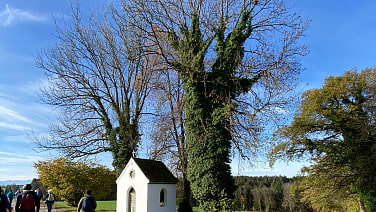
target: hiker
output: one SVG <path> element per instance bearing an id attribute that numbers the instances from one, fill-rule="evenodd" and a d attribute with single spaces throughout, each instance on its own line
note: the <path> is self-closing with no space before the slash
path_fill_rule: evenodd
<path id="1" fill-rule="evenodd" d="M 35 190 L 36 196 L 37 198 L 35 202 L 36 203 L 35 208 L 36 206 L 36 212 L 39 212 L 40 208 L 40 202 L 43 196 L 42 192 L 40 188 L 39 188 Z"/>
<path id="2" fill-rule="evenodd" d="M 12 208 L 10 204 L 6 195 L 2 193 L 4 192 L 3 191 L 0 187 L 0 212 L 7 212 L 6 209 L 10 210 L 8 211 L 11 212 L 12 210 Z"/>
<path id="3" fill-rule="evenodd" d="M 77 212 L 94 212 L 97 206 L 95 198 L 92 196 L 92 192 L 91 190 L 87 190 L 85 195 L 80 200 L 77 208 Z"/>
<path id="4" fill-rule="evenodd" d="M 17 196 L 17 199 L 15 208 L 16 212 L 35 212 L 35 207 L 36 203 L 35 202 L 37 198 L 35 192 L 32 190 L 30 189 L 32 188 L 31 184 L 25 184 L 23 188 L 23 191 L 21 195 Z"/>
<path id="5" fill-rule="evenodd" d="M 7 198 L 8 198 L 10 204 L 12 204 L 12 201 L 15 196 L 15 195 L 12 191 L 11 189 L 7 194 Z"/>
<path id="6" fill-rule="evenodd" d="M 16 198 L 23 193 L 19 190 L 17 190 L 15 194 Z"/>
<path id="7" fill-rule="evenodd" d="M 48 212 L 51 212 L 52 211 L 52 207 L 56 198 L 51 189 L 50 190 L 49 189 L 45 200 L 44 201 L 47 205 Z"/>

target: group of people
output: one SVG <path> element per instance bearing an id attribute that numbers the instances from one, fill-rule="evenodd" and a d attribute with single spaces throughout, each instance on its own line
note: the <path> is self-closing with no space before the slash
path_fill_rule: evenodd
<path id="1" fill-rule="evenodd" d="M 4 194 L 2 189 L 0 187 L 0 212 L 7 212 L 7 208 L 11 212 L 13 209 L 11 205 L 14 197 L 18 197 L 15 206 L 15 212 L 39 212 L 40 208 L 40 203 L 43 198 L 42 190 L 38 189 L 33 192 L 31 184 L 25 184 L 22 192 L 18 191 L 16 193 L 10 192 L 6 195 Z M 91 195 L 93 191 L 87 190 L 84 196 L 80 200 L 77 208 L 77 212 L 94 212 L 97 206 L 95 198 Z M 55 195 L 53 194 L 52 190 L 48 190 L 47 194 L 43 202 L 47 205 L 48 212 L 52 212 L 52 207 L 56 199 Z"/>
<path id="2" fill-rule="evenodd" d="M 31 184 L 27 184 L 23 186 L 23 191 L 18 191 L 14 194 L 11 190 L 7 195 L 3 194 L 3 189 L 0 189 L 0 212 L 6 212 L 7 208 L 11 212 L 13 209 L 11 205 L 14 198 L 16 197 L 15 212 L 39 212 L 40 208 L 40 203 L 43 197 L 42 191 L 39 188 L 33 192 Z M 52 192 L 52 190 L 48 190 L 46 198 L 44 201 L 47 206 L 48 212 L 51 212 L 55 199 L 55 195 Z"/>

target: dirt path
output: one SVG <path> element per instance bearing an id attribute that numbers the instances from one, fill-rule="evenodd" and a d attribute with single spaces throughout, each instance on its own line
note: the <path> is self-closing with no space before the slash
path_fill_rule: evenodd
<path id="1" fill-rule="evenodd" d="M 40 207 L 40 211 L 38 212 L 45 212 L 49 211 L 47 209 L 47 205 L 43 203 L 41 203 Z M 65 212 L 67 211 L 59 208 L 53 207 L 51 212 Z M 12 201 L 12 205 L 13 209 L 12 212 L 15 212 L 15 209 L 16 199 Z"/>

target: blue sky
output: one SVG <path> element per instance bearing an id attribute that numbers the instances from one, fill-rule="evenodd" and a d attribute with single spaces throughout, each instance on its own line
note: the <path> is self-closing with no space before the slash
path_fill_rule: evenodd
<path id="1" fill-rule="evenodd" d="M 37 134 L 47 133 L 48 127 L 48 122 L 53 112 L 47 105 L 41 104 L 37 95 L 38 90 L 43 84 L 45 79 L 42 71 L 37 69 L 33 57 L 38 54 L 41 50 L 53 45 L 56 41 L 54 36 L 55 30 L 53 15 L 58 22 L 64 13 L 69 18 L 70 0 L 34 0 L 30 1 L 20 0 L 0 0 L 0 162 L 0 180 L 20 180 L 31 179 L 37 176 L 32 164 L 37 161 L 55 157 L 55 153 L 38 153 L 33 150 L 34 146 L 27 137 L 26 133 L 32 131 Z M 375 67 L 376 61 L 376 26 L 376 1 L 372 0 L 353 1 L 347 0 L 290 0 L 294 5 L 294 9 L 305 18 L 312 20 L 310 27 L 301 42 L 310 47 L 310 54 L 301 59 L 305 71 L 301 77 L 302 84 L 307 84 L 306 88 L 316 88 L 321 86 L 328 75 L 339 75 L 355 66 L 360 70 L 366 67 Z M 238 171 L 236 163 L 233 169 L 235 174 L 252 175 L 284 175 L 291 176 L 296 175 L 301 163 L 278 163 L 273 170 L 261 165 L 255 168 L 243 168 Z M 86 9 L 90 6 L 103 4 L 104 0 L 86 0 L 80 2 L 82 9 Z M 104 155 L 102 162 L 106 165 L 111 164 L 109 155 Z"/>

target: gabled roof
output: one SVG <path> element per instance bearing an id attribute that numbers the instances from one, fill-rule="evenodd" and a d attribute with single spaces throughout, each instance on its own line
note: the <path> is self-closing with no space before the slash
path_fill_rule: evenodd
<path id="1" fill-rule="evenodd" d="M 132 158 L 139 167 L 147 178 L 148 178 L 150 183 L 163 183 L 174 184 L 178 182 L 177 178 L 172 174 L 164 164 L 160 161 L 150 160 L 148 159 Z"/>

